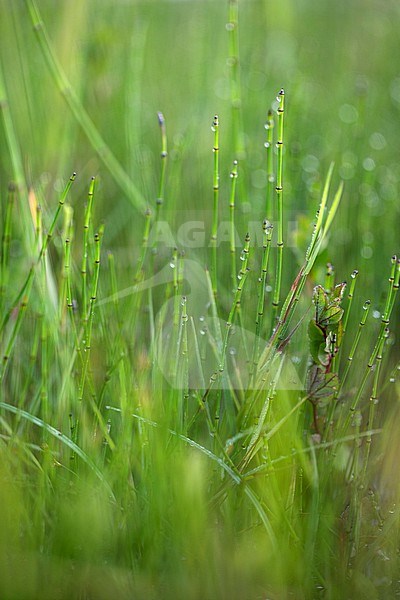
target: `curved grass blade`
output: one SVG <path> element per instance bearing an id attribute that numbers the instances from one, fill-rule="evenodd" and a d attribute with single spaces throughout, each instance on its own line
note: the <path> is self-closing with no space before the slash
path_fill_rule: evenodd
<path id="1" fill-rule="evenodd" d="M 0 401 L 0 408 L 1 408 L 16 415 L 45 430 L 62 443 L 71 449 L 89 467 L 105 487 L 112 498 L 116 500 L 112 490 L 101 471 L 85 452 L 74 442 L 67 436 L 57 429 L 34 415 L 5 402 Z"/>

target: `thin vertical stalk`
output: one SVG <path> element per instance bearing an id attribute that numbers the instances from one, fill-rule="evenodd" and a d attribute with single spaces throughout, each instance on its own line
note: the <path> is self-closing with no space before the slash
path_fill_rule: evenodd
<path id="1" fill-rule="evenodd" d="M 164 202 L 165 193 L 165 189 L 166 169 L 168 152 L 167 145 L 166 125 L 165 120 L 163 113 L 158 112 L 158 120 L 160 128 L 161 134 L 161 172 L 159 186 L 159 191 L 157 200 L 156 205 L 156 222 L 158 222 L 161 208 Z"/>
<path id="2" fill-rule="evenodd" d="M 385 341 L 387 340 L 389 333 L 388 327 L 386 328 L 383 336 L 380 341 L 376 359 L 376 371 L 375 369 L 372 391 L 370 398 L 368 422 L 368 435 L 366 439 L 366 450 L 363 473 L 363 482 L 365 482 L 369 461 L 372 439 L 371 431 L 374 425 L 375 409 L 379 401 L 378 394 L 378 388 L 382 362 L 382 358 Z"/>
<path id="3" fill-rule="evenodd" d="M 211 262 L 212 266 L 211 273 L 212 289 L 215 298 L 217 295 L 217 243 L 218 221 L 219 199 L 219 122 L 218 115 L 215 115 L 212 126 L 212 130 L 214 134 L 214 138 L 213 153 L 214 157 L 213 180 L 213 218 L 211 236 L 211 244 L 212 258 Z"/>
<path id="4" fill-rule="evenodd" d="M 232 291 L 234 292 L 236 285 L 236 274 L 237 270 L 236 265 L 236 241 L 235 218 L 235 201 L 236 185 L 238 173 L 238 161 L 234 160 L 232 169 L 230 174 L 231 180 L 231 190 L 229 206 L 230 210 L 230 245 L 231 265 L 231 269 Z"/>
<path id="5" fill-rule="evenodd" d="M 349 409 L 349 413 L 344 423 L 343 430 L 345 432 L 350 423 L 352 415 L 354 414 L 361 398 L 366 383 L 370 373 L 372 372 L 377 356 L 390 321 L 391 314 L 399 287 L 400 279 L 400 260 L 398 260 L 396 256 L 392 256 L 392 264 L 391 275 L 389 278 L 389 290 L 384 310 L 382 314 L 380 330 L 378 334 L 377 340 L 373 349 L 367 365 L 361 382 L 358 388 L 358 391 Z"/>
<path id="6" fill-rule="evenodd" d="M 95 177 L 91 177 L 91 182 L 89 187 L 87 204 L 85 212 L 83 234 L 83 246 L 81 270 L 82 280 L 81 296 L 82 312 L 82 317 L 83 323 L 86 328 L 86 320 L 88 312 L 88 298 L 87 269 L 88 259 L 89 237 L 89 229 L 91 221 L 95 184 Z"/>
<path id="7" fill-rule="evenodd" d="M 64 221 L 63 225 L 62 238 L 64 241 L 64 248 L 60 278 L 59 307 L 58 306 L 59 320 L 62 327 L 64 327 L 65 323 L 66 310 L 68 306 L 68 273 L 70 269 L 71 254 L 70 253 L 70 236 L 73 235 L 73 225 L 72 221 L 73 217 L 73 210 L 71 206 L 64 205 Z M 68 254 L 66 251 L 66 240 L 68 240 Z"/>
<path id="8" fill-rule="evenodd" d="M 97 297 L 98 286 L 100 266 L 101 250 L 101 242 L 104 230 L 104 227 L 101 227 L 98 233 L 94 235 L 95 255 L 93 270 L 93 277 L 89 302 L 85 318 L 85 335 L 83 352 L 83 364 L 80 384 L 79 389 L 79 400 L 83 399 L 86 378 L 91 348 L 93 319 L 94 315 L 94 307 Z"/>
<path id="9" fill-rule="evenodd" d="M 257 313 L 256 317 L 255 340 L 253 352 L 250 380 L 252 381 L 256 369 L 259 355 L 260 340 L 262 329 L 264 313 L 265 295 L 266 282 L 269 258 L 273 227 L 267 220 L 264 220 L 263 225 L 263 249 L 261 269 L 260 277 L 259 277 Z"/>
<path id="10" fill-rule="evenodd" d="M 181 353 L 183 364 L 183 379 L 182 383 L 183 387 L 183 404 L 181 408 L 181 423 L 183 427 L 185 426 L 187 414 L 187 405 L 189 398 L 189 367 L 188 344 L 188 339 L 187 324 L 188 320 L 186 296 L 183 296 L 181 302 L 182 309 L 181 318 L 182 329 L 181 346 Z"/>
<path id="11" fill-rule="evenodd" d="M 226 322 L 220 361 L 218 371 L 220 380 L 224 377 L 224 373 L 226 364 L 226 355 L 229 337 L 236 313 L 239 312 L 241 304 L 242 291 L 249 272 L 248 263 L 250 244 L 250 236 L 247 232 L 245 239 L 245 243 L 240 257 L 242 264 L 238 275 L 237 276 L 238 282 L 234 300 L 232 304 L 228 318 Z M 221 402 L 221 390 L 219 388 L 216 406 L 215 417 L 219 425 Z"/>
<path id="12" fill-rule="evenodd" d="M 277 170 L 276 191 L 277 213 L 278 228 L 277 235 L 277 253 L 276 274 L 274 291 L 272 305 L 273 309 L 272 318 L 272 326 L 274 328 L 280 302 L 281 285 L 282 277 L 283 255 L 284 242 L 283 237 L 283 142 L 284 110 L 284 102 L 285 98 L 283 89 L 281 89 L 277 98 L 279 102 L 278 113 L 277 149 Z"/>
<path id="13" fill-rule="evenodd" d="M 142 240 L 141 250 L 134 279 L 135 284 L 140 280 L 142 276 L 143 268 L 148 249 L 149 244 L 149 240 L 151 221 L 151 210 L 148 208 L 145 212 L 145 219 Z"/>
<path id="14" fill-rule="evenodd" d="M 272 220 L 273 210 L 273 206 L 274 185 L 275 181 L 273 163 L 273 143 L 274 121 L 272 110 L 269 110 L 267 116 L 267 120 L 264 127 L 265 127 L 267 134 L 267 138 L 265 143 L 266 153 L 267 186 L 266 187 L 266 217 Z"/>

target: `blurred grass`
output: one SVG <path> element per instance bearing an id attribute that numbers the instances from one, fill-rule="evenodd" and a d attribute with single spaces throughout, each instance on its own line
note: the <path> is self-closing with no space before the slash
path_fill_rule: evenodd
<path id="1" fill-rule="evenodd" d="M 250 203 L 256 219 L 264 216 L 265 157 L 263 151 L 263 124 L 272 98 L 283 85 L 287 98 L 287 152 L 285 186 L 286 214 L 310 213 L 330 161 L 336 160 L 337 175 L 345 179 L 345 203 L 334 234 L 337 269 L 352 260 L 351 268 L 359 267 L 367 281 L 376 285 L 381 260 L 390 256 L 397 242 L 396 233 L 390 223 L 398 222 L 399 151 L 396 142 L 400 102 L 398 72 L 394 56 L 399 18 L 397 3 L 364 1 L 330 3 L 286 2 L 282 5 L 254 0 L 240 5 L 240 41 L 243 119 L 247 142 L 247 158 L 240 166 L 248 195 L 240 199 Z M 56 11 L 52 2 L 38 3 L 55 52 L 80 100 L 110 148 L 151 207 L 155 204 L 157 188 L 159 137 L 155 113 L 162 109 L 167 121 L 172 163 L 181 176 L 170 178 L 166 208 L 184 208 L 192 197 L 202 206 L 210 208 L 209 176 L 211 172 L 210 127 L 213 113 L 218 113 L 221 121 L 221 169 L 227 195 L 227 176 L 232 160 L 231 119 L 227 60 L 226 2 L 136 2 L 104 3 L 58 2 Z M 44 188 L 48 200 L 56 184 L 75 169 L 79 174 L 78 190 L 83 189 L 89 177 L 100 172 L 102 189 L 99 216 L 107 219 L 107 236 L 112 244 L 116 236 L 126 244 L 139 235 L 135 210 L 124 202 L 124 195 L 103 167 L 49 76 L 34 35 L 24 2 L 1 2 L 2 59 L 13 121 L 19 138 L 27 182 Z M 380 231 L 386 232 L 379 254 L 374 247 Z M 2 179 L 9 179 L 9 171 L 2 162 Z"/>
<path id="2" fill-rule="evenodd" d="M 167 431 L 170 426 L 180 434 L 179 394 L 165 389 L 159 373 L 151 368 L 153 312 L 172 293 L 170 289 L 95 311 L 89 387 L 82 408 L 76 402 L 80 364 L 73 327 L 68 327 L 62 307 L 56 328 L 54 307 L 47 300 L 43 271 L 9 372 L 2 384 L 3 399 L 41 416 L 46 411 L 50 424 L 80 443 L 112 487 L 117 500 L 113 503 L 90 465 L 19 416 L 11 420 L 2 417 L 1 468 L 0 588 L 4 598 L 259 598 L 268 593 L 271 598 L 376 598 L 398 594 L 398 480 L 396 468 L 398 383 L 387 388 L 375 423 L 386 431 L 374 448 L 366 481 L 356 459 L 360 441 L 352 437 L 332 455 L 327 448 L 304 447 L 298 432 L 298 417 L 289 420 L 265 448 L 264 470 L 238 485 L 222 476 L 216 462 Z M 321 191 L 331 160 L 335 160 L 335 186 L 344 179 L 344 197 L 328 243 L 313 274 L 314 282 L 324 281 L 326 261 L 334 262 L 338 281 L 346 280 L 356 267 L 360 272 L 349 341 L 355 330 L 363 301 L 371 296 L 375 319 L 365 335 L 357 363 L 364 368 L 379 326 L 391 254 L 399 251 L 399 193 L 400 73 L 397 61 L 400 9 L 395 1 L 361 0 L 332 2 L 242 0 L 239 27 L 243 127 L 246 152 L 239 162 L 237 226 L 243 241 L 247 220 L 262 221 L 264 214 L 266 177 L 264 121 L 278 89 L 285 87 L 284 218 L 298 223 L 298 243 L 284 260 L 284 290 L 291 283 L 304 254 Z M 228 57 L 227 1 L 123 1 L 37 0 L 55 54 L 78 98 L 110 149 L 154 213 L 159 188 L 161 143 L 156 111 L 165 114 L 169 149 L 165 202 L 160 216 L 172 224 L 204 217 L 211 227 L 213 166 L 211 122 L 217 112 L 220 121 L 221 215 L 228 220 L 229 175 L 234 155 Z M 35 254 L 26 190 L 33 187 L 46 224 L 51 223 L 60 193 L 73 170 L 79 173 L 69 197 L 74 210 L 75 237 L 81 239 L 89 178 L 97 175 L 93 229 L 105 221 L 100 297 L 115 292 L 106 253 L 113 253 L 118 275 L 118 290 L 132 284 L 142 243 L 144 210 L 136 211 L 79 126 L 46 67 L 24 1 L 0 0 L 1 61 L 9 112 L 21 158 L 18 177 L 7 145 L 6 128 L 0 127 L 0 192 L 4 217 L 9 181 L 20 183 L 12 234 L 8 290 L 14 300 Z M 274 425 L 289 412 L 298 395 L 281 393 L 269 419 Z M 61 241 L 56 235 L 47 268 L 55 278 L 63 271 Z M 398 358 L 398 311 L 394 310 L 391 360 L 385 364 L 383 382 Z M 229 243 L 218 256 L 222 282 L 229 287 Z M 255 491 L 274 535 L 268 536 L 255 506 L 245 491 Z M 201 443 L 209 437 L 202 418 L 185 427 Z M 72 282 L 78 279 L 82 246 L 72 243 Z M 157 254 L 146 261 L 161 267 L 173 254 L 160 243 Z M 305 362 L 305 327 L 297 336 L 298 359 Z M 204 264 L 209 260 L 206 248 L 186 252 Z M 344 402 L 355 393 L 361 371 L 355 371 Z M 114 450 L 103 441 L 104 428 L 110 428 Z M 254 310 L 244 310 L 243 323 L 252 323 Z M 118 406 L 123 415 L 105 409 L 107 404 Z M 249 282 L 251 306 L 257 286 Z M 97 399 L 100 417 L 92 411 Z M 143 421 L 130 417 L 136 411 Z"/>

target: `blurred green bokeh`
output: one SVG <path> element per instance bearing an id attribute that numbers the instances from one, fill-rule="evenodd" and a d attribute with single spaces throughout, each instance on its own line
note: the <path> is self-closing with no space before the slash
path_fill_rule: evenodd
<path id="1" fill-rule="evenodd" d="M 353 268 L 359 268 L 366 282 L 379 286 L 380 272 L 398 245 L 399 202 L 398 193 L 400 177 L 398 135 L 400 124 L 400 73 L 396 59 L 400 18 L 398 3 L 361 0 L 332 2 L 248 0 L 240 2 L 240 54 L 242 109 L 246 156 L 240 163 L 242 201 L 249 202 L 255 219 L 264 218 L 265 161 L 263 127 L 267 111 L 281 86 L 285 88 L 287 108 L 285 131 L 285 215 L 292 219 L 306 215 L 306 224 L 312 220 L 321 183 L 332 160 L 336 163 L 335 177 L 345 179 L 344 201 L 333 238 L 335 256 L 331 257 L 344 280 Z M 228 4 L 224 1 L 119 1 L 39 1 L 38 5 L 55 52 L 73 88 L 93 122 L 150 207 L 154 207 L 157 194 L 160 146 L 156 112 L 163 111 L 167 122 L 170 156 L 165 209 L 211 208 L 212 146 L 210 127 L 213 114 L 219 113 L 221 126 L 221 194 L 227 208 L 229 166 L 236 155 L 232 138 L 228 52 Z M 33 31 L 25 2 L 2 0 L 0 26 L 2 61 L 12 119 L 17 132 L 27 183 L 41 189 L 50 204 L 61 184 L 74 169 L 78 172 L 77 196 L 85 190 L 91 174 L 99 174 L 101 182 L 101 206 L 96 207 L 98 218 L 106 220 L 106 243 L 128 247 L 139 237 L 142 223 L 87 140 L 51 78 Z M 12 173 L 1 130 L 1 185 L 3 195 Z"/>

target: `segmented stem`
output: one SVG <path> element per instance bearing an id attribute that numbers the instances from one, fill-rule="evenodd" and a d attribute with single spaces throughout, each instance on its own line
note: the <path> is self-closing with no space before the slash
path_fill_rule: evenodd
<path id="1" fill-rule="evenodd" d="M 235 292 L 236 282 L 236 274 L 237 270 L 236 265 L 236 241 L 235 218 L 235 202 L 236 184 L 238 172 L 238 162 L 239 161 L 235 160 L 230 174 L 231 180 L 231 190 L 229 207 L 230 209 L 230 243 L 231 265 L 231 269 L 232 291 Z"/>
<path id="2" fill-rule="evenodd" d="M 283 237 L 283 142 L 284 108 L 284 103 L 285 97 L 283 88 L 281 89 L 277 98 L 279 102 L 278 111 L 277 152 L 277 170 L 276 191 L 277 213 L 278 228 L 277 235 L 277 258 L 275 283 L 272 306 L 273 307 L 272 318 L 272 325 L 274 328 L 280 302 L 281 283 L 282 279 L 283 255 L 284 242 Z"/>
<path id="3" fill-rule="evenodd" d="M 217 294 L 217 243 L 218 221 L 219 197 L 219 122 L 218 115 L 215 115 L 212 126 L 212 130 L 214 133 L 214 142 L 213 149 L 214 159 L 213 182 L 213 218 L 211 236 L 212 266 L 211 273 L 212 288 L 215 298 Z"/>
<path id="4" fill-rule="evenodd" d="M 267 186 L 266 187 L 266 211 L 265 213 L 268 218 L 272 219 L 273 211 L 273 205 L 274 185 L 275 181 L 273 163 L 273 143 L 274 121 L 272 110 L 269 110 L 267 116 L 267 120 L 264 127 L 265 127 L 267 134 L 265 145 L 266 151 Z"/>
<path id="5" fill-rule="evenodd" d="M 88 194 L 88 199 L 84 218 L 83 239 L 82 266 L 81 264 L 82 286 L 82 292 L 81 296 L 82 308 L 82 319 L 84 323 L 86 322 L 88 303 L 87 276 L 88 251 L 89 243 L 89 229 L 91 221 L 94 194 L 95 184 L 95 178 L 92 176 Z"/>
<path id="6" fill-rule="evenodd" d="M 256 326 L 255 331 L 256 337 L 253 352 L 250 381 L 252 381 L 256 369 L 259 356 L 260 339 L 261 335 L 264 314 L 265 294 L 266 282 L 269 258 L 272 237 L 273 227 L 267 220 L 263 220 L 263 251 L 260 278 L 259 276 L 257 313 L 256 318 Z"/>

